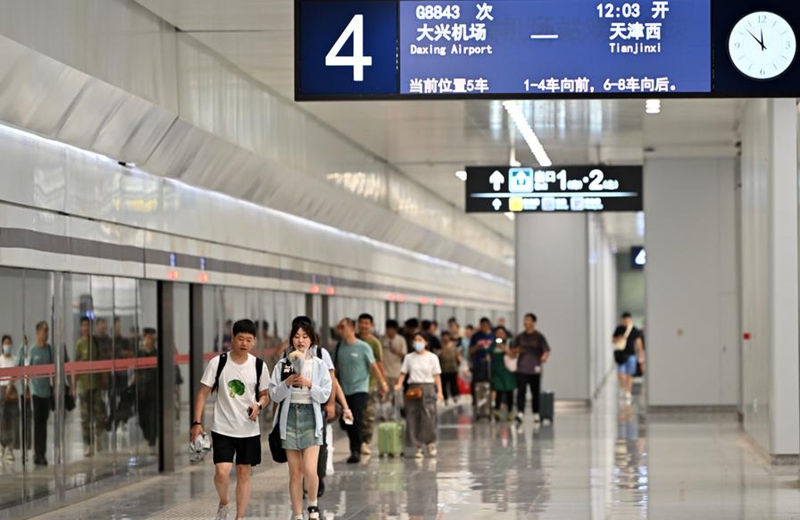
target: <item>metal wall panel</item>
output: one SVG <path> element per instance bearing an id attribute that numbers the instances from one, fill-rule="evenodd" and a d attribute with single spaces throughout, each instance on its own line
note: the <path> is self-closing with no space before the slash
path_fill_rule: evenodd
<path id="1" fill-rule="evenodd" d="M 174 113 L 178 114 L 175 36 L 174 28 L 134 2 L 122 0 L 2 0 L 3 15 L 0 19 L 0 33 L 26 46 L 69 66 L 156 104 Z"/>

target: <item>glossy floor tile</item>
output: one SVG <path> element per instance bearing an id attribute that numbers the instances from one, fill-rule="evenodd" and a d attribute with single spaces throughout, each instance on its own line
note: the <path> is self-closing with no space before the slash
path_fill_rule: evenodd
<path id="1" fill-rule="evenodd" d="M 328 492 L 321 502 L 327 520 L 372 519 L 388 520 L 425 519 L 641 519 L 735 519 L 800 518 L 800 496 L 797 467 L 773 467 L 766 464 L 748 444 L 733 414 L 646 415 L 636 402 L 631 407 L 616 404 L 613 386 L 591 410 L 559 411 L 555 424 L 536 428 L 529 420 L 521 427 L 505 423 L 473 423 L 467 410 L 452 410 L 442 415 L 438 460 L 375 459 L 354 468 L 342 463 L 344 434 L 337 431 L 336 474 L 328 479 Z M 45 519 L 213 519 L 216 505 L 212 479 L 211 461 L 201 467 L 188 468 L 170 476 L 161 476 L 37 518 Z M 248 518 L 290 519 L 286 469 L 269 464 L 259 468 L 253 483 L 253 498 Z"/>

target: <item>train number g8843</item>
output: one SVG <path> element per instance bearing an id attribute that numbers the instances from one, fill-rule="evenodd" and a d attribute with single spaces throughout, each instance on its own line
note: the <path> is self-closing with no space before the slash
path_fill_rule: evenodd
<path id="1" fill-rule="evenodd" d="M 450 5 L 444 6 L 440 4 L 421 4 L 416 7 L 416 16 L 418 20 L 459 20 L 461 14 L 459 5 Z"/>

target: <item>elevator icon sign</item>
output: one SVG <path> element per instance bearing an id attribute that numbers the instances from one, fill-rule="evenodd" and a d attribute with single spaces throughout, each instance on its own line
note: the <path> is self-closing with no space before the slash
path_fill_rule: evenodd
<path id="1" fill-rule="evenodd" d="M 532 168 L 509 168 L 509 193 L 533 193 L 534 189 L 534 173 Z"/>

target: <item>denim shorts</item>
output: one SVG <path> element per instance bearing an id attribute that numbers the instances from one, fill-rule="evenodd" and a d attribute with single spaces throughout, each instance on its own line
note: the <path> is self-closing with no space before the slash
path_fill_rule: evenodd
<path id="1" fill-rule="evenodd" d="M 287 422 L 286 437 L 282 442 L 283 448 L 287 450 L 294 450 L 301 451 L 312 446 L 318 446 L 322 444 L 322 439 L 315 436 L 316 428 L 316 423 L 313 405 L 309 404 L 291 404 L 289 409 Z"/>
<path id="2" fill-rule="evenodd" d="M 633 376 L 636 374 L 638 365 L 638 359 L 636 355 L 631 355 L 625 362 L 619 365 L 619 373 Z"/>

